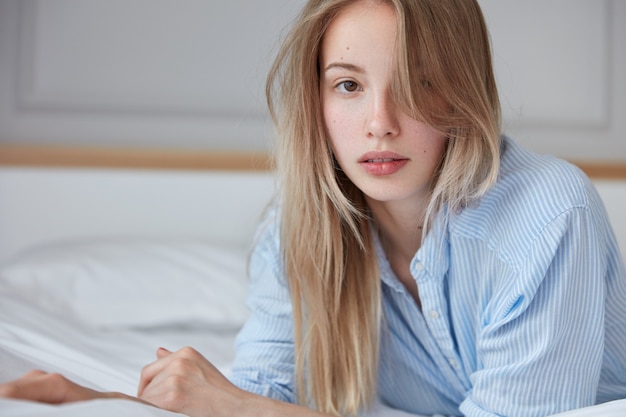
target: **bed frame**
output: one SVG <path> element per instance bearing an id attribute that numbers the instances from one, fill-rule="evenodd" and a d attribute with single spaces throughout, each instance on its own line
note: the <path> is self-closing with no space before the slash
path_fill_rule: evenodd
<path id="1" fill-rule="evenodd" d="M 264 210 L 274 193 L 274 181 L 267 156 L 261 153 L 207 152 L 69 148 L 61 148 L 2 146 L 0 152 L 0 263 L 26 248 L 58 241 L 108 237 L 166 238 L 173 237 L 194 238 L 243 246 L 251 244 L 256 226 Z"/>
<path id="2" fill-rule="evenodd" d="M 194 237 L 243 245 L 251 244 L 255 228 L 275 189 L 271 163 L 267 154 L 259 152 L 166 150 L 0 145 L 0 262 L 28 247 L 61 240 L 113 236 L 148 237 Z M 573 161 L 593 179 L 606 205 L 622 249 L 626 256 L 626 218 L 622 215 L 626 208 L 626 162 Z"/>

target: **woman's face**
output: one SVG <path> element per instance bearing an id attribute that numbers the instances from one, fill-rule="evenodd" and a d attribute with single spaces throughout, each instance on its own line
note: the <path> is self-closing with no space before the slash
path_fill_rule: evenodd
<path id="1" fill-rule="evenodd" d="M 426 204 L 433 175 L 441 160 L 445 145 L 445 136 L 426 124 L 412 118 L 397 107 L 391 95 L 395 44 L 397 27 L 395 12 L 391 6 L 383 2 L 359 1 L 346 7 L 331 23 L 322 41 L 320 57 L 320 89 L 323 117 L 336 160 L 349 179 L 364 193 L 370 204 L 375 203 L 407 202 L 420 209 Z"/>

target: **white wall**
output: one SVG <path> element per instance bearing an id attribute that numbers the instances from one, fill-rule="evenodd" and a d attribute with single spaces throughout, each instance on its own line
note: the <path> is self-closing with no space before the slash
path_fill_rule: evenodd
<path id="1" fill-rule="evenodd" d="M 626 161 L 626 82 L 626 2 L 618 0 L 480 0 L 492 35 L 495 65 L 500 89 L 506 129 L 525 143 L 538 150 L 573 159 L 597 159 Z"/>
<path id="2" fill-rule="evenodd" d="M 266 117 L 263 84 L 279 35 L 298 7 L 297 0 L 217 0 L 191 0 L 179 1 L 157 0 L 0 0 L 0 140 L 42 143 L 160 145 L 170 147 L 202 147 L 235 149 L 264 148 Z"/>
<path id="3" fill-rule="evenodd" d="M 279 35 L 305 0 L 184 0 L 0 0 L 0 142 L 167 146 L 193 148 L 264 149 L 268 131 L 262 84 Z M 492 34 L 498 78 L 501 89 L 507 131 L 535 149 L 570 158 L 626 161 L 626 68 L 626 1 L 616 0 L 481 0 Z"/>

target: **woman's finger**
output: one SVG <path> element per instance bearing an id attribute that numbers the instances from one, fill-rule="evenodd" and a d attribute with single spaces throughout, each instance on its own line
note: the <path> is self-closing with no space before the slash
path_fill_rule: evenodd
<path id="1" fill-rule="evenodd" d="M 157 351 L 157 358 L 160 359 L 161 359 L 167 356 L 172 353 L 172 352 L 166 349 L 167 348 L 160 347 Z"/>
<path id="2" fill-rule="evenodd" d="M 142 369 L 137 394 L 138 398 L 142 395 L 145 388 L 154 378 L 157 375 L 163 371 L 169 364 L 173 358 L 172 352 L 162 347 L 161 347 L 156 351 L 157 360 L 147 365 Z M 168 361 L 168 357 L 170 358 Z"/>

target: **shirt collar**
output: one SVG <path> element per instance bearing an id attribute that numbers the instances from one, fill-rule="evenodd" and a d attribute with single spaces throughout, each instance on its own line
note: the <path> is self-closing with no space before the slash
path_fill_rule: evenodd
<path id="1" fill-rule="evenodd" d="M 424 280 L 433 279 L 442 280 L 448 271 L 450 258 L 449 233 L 449 220 L 445 215 L 435 218 L 433 224 L 425 238 L 422 245 L 413 258 L 410 266 L 413 274 L 416 278 L 418 283 Z M 420 269 L 424 272 L 416 274 Z M 421 264 L 421 267 L 417 265 Z"/>
<path id="2" fill-rule="evenodd" d="M 435 279 L 442 281 L 449 269 L 450 252 L 449 241 L 449 232 L 448 221 L 446 217 L 446 210 L 444 210 L 443 215 L 437 217 L 424 240 L 422 245 L 413 258 L 410 265 L 411 272 L 417 282 Z M 370 231 L 373 237 L 375 253 L 377 257 L 381 274 L 381 280 L 388 286 L 397 290 L 403 288 L 403 284 L 399 281 L 393 272 L 387 258 L 375 228 L 371 226 Z"/>

